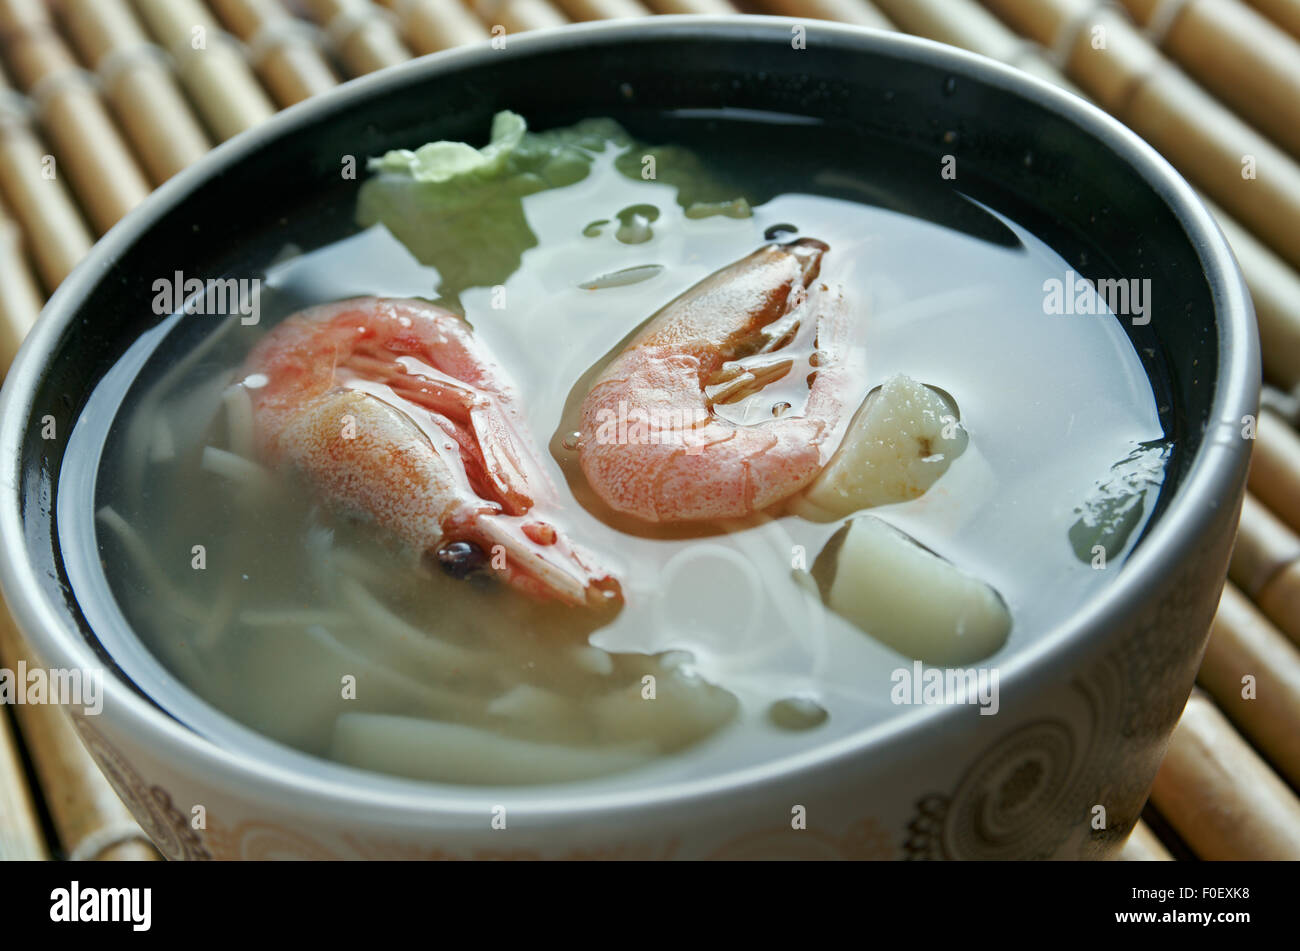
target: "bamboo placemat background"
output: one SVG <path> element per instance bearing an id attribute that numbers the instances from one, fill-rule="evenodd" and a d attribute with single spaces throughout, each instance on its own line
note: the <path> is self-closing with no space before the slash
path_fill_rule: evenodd
<path id="1" fill-rule="evenodd" d="M 999 59 L 1093 99 L 1146 138 L 1207 195 L 1242 265 L 1258 311 L 1267 388 L 1241 529 L 1205 661 L 1141 821 L 1124 852 L 1133 859 L 1300 858 L 1300 485 L 1300 194 L 1300 0 L 948 0 L 747 0 L 739 7 L 726 0 L 209 0 L 0 0 L 0 374 L 47 297 L 101 235 L 159 184 L 218 143 L 350 77 L 457 44 L 483 42 L 498 25 L 510 33 L 582 20 L 673 13 L 775 13 L 911 32 Z M 52 705 L 0 709 L 0 858 L 157 858 L 155 852 L 83 750 L 64 712 Z M 12 669 L 29 656 L 0 604 L 0 666 Z"/>

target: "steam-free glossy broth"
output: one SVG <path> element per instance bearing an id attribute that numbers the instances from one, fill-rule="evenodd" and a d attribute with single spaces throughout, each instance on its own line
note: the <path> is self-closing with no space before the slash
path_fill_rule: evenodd
<path id="1" fill-rule="evenodd" d="M 578 464 L 572 421 L 579 388 L 643 320 L 703 278 L 776 238 L 814 237 L 828 245 L 819 280 L 841 285 L 855 322 L 854 351 L 862 395 L 898 373 L 942 390 L 954 403 L 970 443 L 921 497 L 869 511 L 996 592 L 1012 619 L 1005 645 L 963 667 L 995 671 L 1097 596 L 1114 577 L 1155 503 L 1113 466 L 1162 437 L 1152 387 L 1118 317 L 1045 313 L 1045 286 L 1066 279 L 1072 267 L 1034 234 L 936 179 L 956 213 L 943 222 L 866 202 L 924 187 L 867 170 L 852 178 L 810 159 L 803 174 L 771 183 L 753 207 L 689 216 L 673 185 L 619 172 L 610 147 L 579 181 L 522 196 L 522 212 L 536 243 L 499 284 L 459 287 L 455 295 L 475 333 L 514 379 L 530 438 L 561 496 L 563 529 L 618 576 L 625 600 L 621 610 L 589 610 L 523 597 L 485 573 L 463 580 L 432 569 L 367 522 L 325 507 L 300 479 L 260 464 L 239 372 L 243 356 L 285 313 L 358 294 L 432 298 L 445 275 L 422 263 L 381 223 L 306 252 L 292 247 L 264 266 L 260 322 L 178 314 L 144 337 L 96 391 L 74 438 L 106 440 L 97 471 L 64 473 L 65 495 L 96 507 L 95 549 L 67 551 L 71 572 L 110 589 L 120 613 L 91 619 L 99 630 L 126 623 L 149 651 L 117 655 L 130 674 L 177 698 L 182 684 L 205 701 L 178 714 L 201 731 L 229 738 L 233 721 L 305 753 L 400 776 L 473 784 L 594 780 L 613 786 L 755 766 L 853 733 L 914 709 L 915 695 L 898 687 L 920 669 L 909 656 L 827 607 L 809 570 L 847 520 L 816 521 L 780 511 L 683 530 L 639 526 L 593 505 Z M 1080 523 L 1084 501 L 1117 492 L 1127 521 L 1099 566 Z M 211 323 L 199 344 L 177 345 L 196 320 Z M 742 410 L 757 425 L 780 392 Z M 996 697 L 948 696 L 947 702 L 996 703 Z"/>

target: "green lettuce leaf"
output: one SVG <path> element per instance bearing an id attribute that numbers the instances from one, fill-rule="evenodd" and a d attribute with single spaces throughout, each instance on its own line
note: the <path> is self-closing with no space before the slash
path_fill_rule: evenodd
<path id="1" fill-rule="evenodd" d="M 382 222 L 422 264 L 436 268 L 440 274 L 439 295 L 457 307 L 460 293 L 468 288 L 502 285 L 519 266 L 524 252 L 538 244 L 524 214 L 522 200 L 527 195 L 580 182 L 590 171 L 594 157 L 611 147 L 618 150 L 615 167 L 630 180 L 666 182 L 678 188 L 678 201 L 691 218 L 717 214 L 745 217 L 750 207 L 740 191 L 715 177 L 693 153 L 676 146 L 644 149 L 612 119 L 587 119 L 569 127 L 542 132 L 529 132 L 522 116 L 505 110 L 494 116 L 489 143 L 480 149 L 461 142 L 430 142 L 415 150 L 393 150 L 368 162 L 372 177 L 363 184 L 358 198 L 357 221 L 364 228 Z M 654 157 L 655 179 L 643 178 L 644 156 Z"/>

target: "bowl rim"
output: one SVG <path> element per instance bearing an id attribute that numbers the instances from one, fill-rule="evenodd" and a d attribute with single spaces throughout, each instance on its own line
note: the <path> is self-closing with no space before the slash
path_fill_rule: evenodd
<path id="1" fill-rule="evenodd" d="M 885 51 L 1024 97 L 1053 111 L 1101 142 L 1132 167 L 1173 213 L 1200 260 L 1213 297 L 1219 363 L 1210 416 L 1221 428 L 1257 411 L 1260 373 L 1257 335 L 1249 295 L 1228 244 L 1202 201 L 1179 173 L 1136 133 L 1088 102 L 1041 79 L 977 54 L 914 36 L 845 24 L 786 17 L 685 15 L 578 24 L 508 36 L 511 47 L 549 55 L 592 42 L 617 44 L 620 38 L 669 42 L 719 36 L 755 42 L 788 42 L 795 25 L 804 28 L 809 45 L 824 40 L 850 45 L 864 56 Z M 436 53 L 358 78 L 279 113 L 219 146 L 158 188 L 100 240 L 53 294 L 12 364 L 0 400 L 0 543 L 10 557 L 0 558 L 0 582 L 10 611 L 44 663 L 71 668 L 103 667 L 63 607 L 47 597 L 26 544 L 19 498 L 23 438 L 44 367 L 79 306 L 127 248 L 157 220 L 229 164 L 350 104 L 398 91 L 409 82 L 479 64 L 497 53 L 486 42 Z M 103 683 L 104 718 L 149 747 L 151 756 L 171 766 L 187 761 L 189 774 L 249 800 L 277 802 L 299 812 L 328 812 L 355 820 L 359 803 L 384 812 L 366 817 L 368 825 L 428 824 L 439 819 L 482 820 L 485 799 L 479 791 L 343 768 L 346 779 L 323 781 L 246 752 L 219 746 L 136 693 L 109 669 Z M 1184 559 L 1192 558 L 1223 503 L 1241 484 L 1250 447 L 1248 440 L 1212 438 L 1207 434 L 1162 517 L 1101 596 L 999 666 L 1004 699 L 1088 653 L 1110 620 L 1133 616 Z M 733 796 L 792 774 L 834 768 L 864 753 L 893 754 L 917 735 L 961 714 L 960 705 L 927 705 L 827 743 L 743 769 L 617 791 L 586 792 L 583 784 L 493 787 L 493 800 L 535 817 L 579 816 L 588 823 L 597 814 L 686 805 L 721 796 Z"/>

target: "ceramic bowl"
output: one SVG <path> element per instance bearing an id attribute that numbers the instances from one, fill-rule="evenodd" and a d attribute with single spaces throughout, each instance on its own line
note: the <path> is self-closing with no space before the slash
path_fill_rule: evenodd
<path id="1" fill-rule="evenodd" d="M 51 667 L 105 668 L 103 712 L 72 711 L 86 745 L 149 835 L 170 858 L 369 857 L 821 857 L 930 858 L 1099 857 L 1115 852 L 1136 820 L 1196 673 L 1223 580 L 1243 492 L 1250 443 L 1240 437 L 1240 418 L 1256 411 L 1260 373 L 1252 308 L 1227 244 L 1193 191 L 1162 158 L 1128 129 L 1081 100 L 997 63 L 924 40 L 819 22 L 764 18 L 654 17 L 509 36 L 505 50 L 484 45 L 441 53 L 347 83 L 234 138 L 170 181 L 108 234 L 51 299 L 8 375 L 0 413 L 0 578 L 8 604 L 42 662 Z M 930 707 L 773 763 L 691 781 L 601 793 L 574 786 L 507 789 L 488 796 L 324 764 L 266 741 L 245 743 L 199 731 L 167 712 L 126 675 L 86 620 L 86 594 L 68 582 L 59 533 L 93 530 L 93 516 L 58 504 L 70 433 L 92 389 L 137 337 L 159 322 L 149 303 L 157 274 L 221 275 L 235 255 L 267 253 L 291 241 L 312 248 L 331 230 L 347 230 L 357 182 L 340 175 L 340 155 L 366 156 L 435 139 L 480 139 L 495 110 L 523 113 L 538 128 L 609 114 L 646 139 L 672 128 L 704 135 L 718 114 L 794 116 L 810 150 L 845 134 L 876 146 L 894 143 L 932 156 L 936 179 L 943 155 L 959 152 L 963 189 L 995 206 L 1008 207 L 1087 277 L 1149 278 L 1158 308 L 1148 326 L 1130 329 L 1139 351 L 1149 351 L 1164 424 L 1177 446 L 1155 518 L 1118 576 L 1102 595 L 1002 665 L 1000 712 L 982 717 L 969 706 Z"/>

